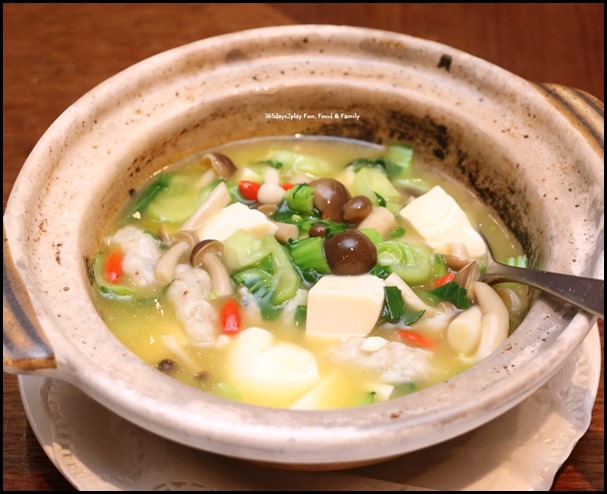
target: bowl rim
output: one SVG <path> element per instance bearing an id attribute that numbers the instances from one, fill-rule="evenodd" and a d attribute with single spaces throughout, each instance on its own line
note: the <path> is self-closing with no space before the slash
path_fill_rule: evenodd
<path id="1" fill-rule="evenodd" d="M 263 421 L 257 413 L 261 407 L 231 403 L 225 413 L 226 400 L 204 395 L 163 375 L 124 352 L 124 348 L 110 336 L 99 341 L 118 353 L 138 375 L 155 381 L 167 398 L 180 400 L 184 407 L 177 411 L 172 402 L 162 402 L 140 390 L 133 379 L 117 381 L 121 363 L 100 364 L 91 360 L 89 352 L 61 330 L 61 323 L 48 308 L 42 288 L 48 280 L 31 269 L 32 262 L 23 252 L 22 244 L 28 233 L 19 223 L 23 218 L 23 206 L 34 203 L 29 190 L 29 183 L 39 183 L 40 164 L 48 161 L 48 149 L 56 146 L 63 136 L 75 133 L 88 145 L 87 136 L 75 130 L 80 123 L 91 119 L 91 107 L 100 123 L 109 117 L 104 105 L 127 101 L 124 95 L 116 99 L 115 88 L 126 88 L 129 94 L 139 91 L 162 73 L 166 91 L 173 89 L 165 72 L 177 59 L 184 60 L 205 54 L 212 70 L 222 70 L 221 62 L 229 50 L 239 61 L 225 70 L 237 70 L 254 61 L 239 58 L 238 52 L 248 43 L 266 47 L 276 40 L 289 38 L 297 47 L 327 36 L 347 49 L 364 40 L 376 40 L 377 57 L 382 58 L 381 46 L 393 58 L 404 45 L 416 57 L 429 60 L 446 54 L 488 81 L 496 90 L 504 87 L 503 79 L 509 80 L 508 91 L 517 92 L 517 98 L 541 99 L 536 86 L 488 62 L 440 43 L 375 29 L 324 25 L 301 25 L 252 29 L 201 40 L 157 54 L 122 71 L 85 94 L 62 114 L 42 137 L 28 158 L 9 198 L 4 217 L 5 248 L 9 248 L 32 301 L 38 322 L 45 329 L 57 354 L 58 369 L 47 371 L 49 375 L 70 381 L 122 416 L 166 437 L 197 447 L 233 456 L 282 463 L 307 463 L 346 462 L 389 457 L 451 438 L 490 420 L 521 401 L 550 378 L 589 332 L 595 319 L 581 312 L 572 316 L 566 330 L 556 337 L 541 361 L 530 359 L 507 379 L 498 379 L 471 403 L 449 401 L 447 394 L 464 379 L 460 376 L 422 392 L 432 400 L 446 400 L 450 405 L 441 411 L 429 409 L 430 418 L 419 409 L 407 417 L 408 397 L 349 411 L 345 419 L 343 410 L 316 412 L 264 408 Z M 80 270 L 79 278 L 71 281 L 71 291 L 81 294 L 71 299 L 79 302 L 86 289 L 80 255 L 65 264 Z M 547 102 L 541 102 L 554 116 L 561 128 L 571 124 Z M 475 365 L 475 374 L 496 372 L 492 360 Z M 536 312 L 555 312 L 561 309 L 540 299 Z M 377 442 L 378 431 L 390 431 L 390 438 Z M 71 236 L 81 242 L 86 228 L 79 224 L 81 230 Z M 602 265 L 596 265 L 593 275 L 602 276 Z M 374 439 L 378 447 L 370 453 L 368 443 Z M 437 422 L 450 429 L 446 437 Z M 290 448 L 288 457 L 284 454 L 286 445 Z M 93 316 L 92 325 L 100 323 Z M 225 415 L 216 415 L 221 408 Z"/>

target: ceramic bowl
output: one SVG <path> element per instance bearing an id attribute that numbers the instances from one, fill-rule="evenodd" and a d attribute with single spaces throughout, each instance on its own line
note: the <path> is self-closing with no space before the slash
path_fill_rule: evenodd
<path id="1" fill-rule="evenodd" d="M 65 111 L 37 143 L 16 181 L 4 217 L 4 370 L 9 372 L 38 374 L 69 381 L 115 413 L 162 436 L 209 452 L 291 468 L 331 469 L 379 461 L 444 441 L 487 422 L 521 402 L 551 377 L 583 341 L 595 318 L 549 297 L 537 295 L 522 325 L 497 351 L 471 369 L 442 384 L 399 399 L 363 407 L 325 411 L 293 411 L 245 405 L 204 394 L 156 371 L 120 344 L 100 318 L 92 304 L 88 267 L 105 223 L 129 193 L 155 171 L 188 154 L 239 139 L 272 135 L 316 134 L 358 138 L 379 143 L 397 140 L 413 144 L 417 155 L 472 188 L 517 236 L 534 266 L 548 270 L 595 278 L 603 278 L 603 104 L 579 90 L 548 84 L 531 83 L 471 55 L 437 43 L 394 33 L 352 27 L 303 25 L 252 30 L 207 39 L 167 51 L 128 68 L 90 91 Z M 318 113 L 333 114 L 334 118 L 319 118 Z"/>

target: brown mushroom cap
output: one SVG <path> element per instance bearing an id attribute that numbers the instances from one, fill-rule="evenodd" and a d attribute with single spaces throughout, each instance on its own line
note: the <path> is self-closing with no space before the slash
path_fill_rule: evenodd
<path id="1" fill-rule="evenodd" d="M 278 207 L 276 204 L 260 204 L 256 209 L 264 214 L 268 217 L 270 217 L 277 211 Z"/>
<path id="2" fill-rule="evenodd" d="M 186 243 L 189 247 L 193 247 L 198 241 L 198 237 L 194 232 L 187 230 L 180 230 L 173 235 L 173 239 L 176 241 L 182 241 Z"/>
<path id="3" fill-rule="evenodd" d="M 363 221 L 373 211 L 373 205 L 370 199 L 366 196 L 362 195 L 358 195 L 353 197 L 346 202 L 343 207 L 343 220 L 350 224 L 357 225 Z"/>
<path id="4" fill-rule="evenodd" d="M 217 240 L 211 239 L 207 239 L 197 243 L 194 247 L 190 255 L 190 264 L 195 268 L 200 267 L 207 271 L 211 279 L 213 289 L 218 297 L 223 297 L 231 295 L 233 291 L 231 280 L 227 269 L 220 258 L 223 253 L 223 243 Z"/>
<path id="5" fill-rule="evenodd" d="M 208 159 L 212 167 L 218 176 L 224 178 L 228 178 L 232 176 L 237 170 L 237 168 L 229 157 L 220 153 L 207 153 L 203 156 L 203 160 Z"/>
<path id="6" fill-rule="evenodd" d="M 223 245 L 220 241 L 212 239 L 206 239 L 199 242 L 194 245 L 190 254 L 190 264 L 194 267 L 199 267 L 203 265 L 203 259 L 206 255 L 210 253 L 219 256 L 221 256 L 223 252 Z"/>
<path id="7" fill-rule="evenodd" d="M 367 273 L 374 267 L 377 261 L 377 251 L 375 246 L 367 236 L 362 233 L 355 230 L 347 230 L 336 235 L 326 240 L 324 244 L 325 255 L 330 268 L 333 274 L 342 275 L 355 275 Z"/>
<path id="8" fill-rule="evenodd" d="M 322 178 L 311 181 L 310 185 L 314 190 L 313 199 L 315 207 L 327 218 L 333 221 L 339 222 L 343 222 L 343 207 L 350 197 L 349 192 L 341 182 L 331 178 Z"/>
<path id="9" fill-rule="evenodd" d="M 471 261 L 462 268 L 455 276 L 453 280 L 456 283 L 460 286 L 467 289 L 469 291 L 472 284 L 479 280 L 481 275 L 479 266 L 477 261 Z"/>

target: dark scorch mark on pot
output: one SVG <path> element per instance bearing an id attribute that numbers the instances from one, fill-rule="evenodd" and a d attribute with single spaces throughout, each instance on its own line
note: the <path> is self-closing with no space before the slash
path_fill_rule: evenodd
<path id="1" fill-rule="evenodd" d="M 445 54 L 441 56 L 437 65 L 438 68 L 444 68 L 448 73 L 450 70 L 451 63 L 453 58 L 449 55 L 448 55 Z"/>

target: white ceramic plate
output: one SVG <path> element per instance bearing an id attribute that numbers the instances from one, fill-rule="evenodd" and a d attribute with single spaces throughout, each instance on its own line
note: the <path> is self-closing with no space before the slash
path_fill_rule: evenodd
<path id="1" fill-rule="evenodd" d="M 549 490 L 557 472 L 589 425 L 599 383 L 601 356 L 599 332 L 595 326 L 580 348 L 547 384 L 515 408 L 480 428 L 447 442 L 376 465 L 337 472 L 295 472 L 271 469 L 182 446 L 152 434 L 122 419 L 83 394 L 79 389 L 62 381 L 26 376 L 19 376 L 21 396 L 30 423 L 45 452 L 67 479 L 79 490 L 305 490 L 480 490 Z"/>

